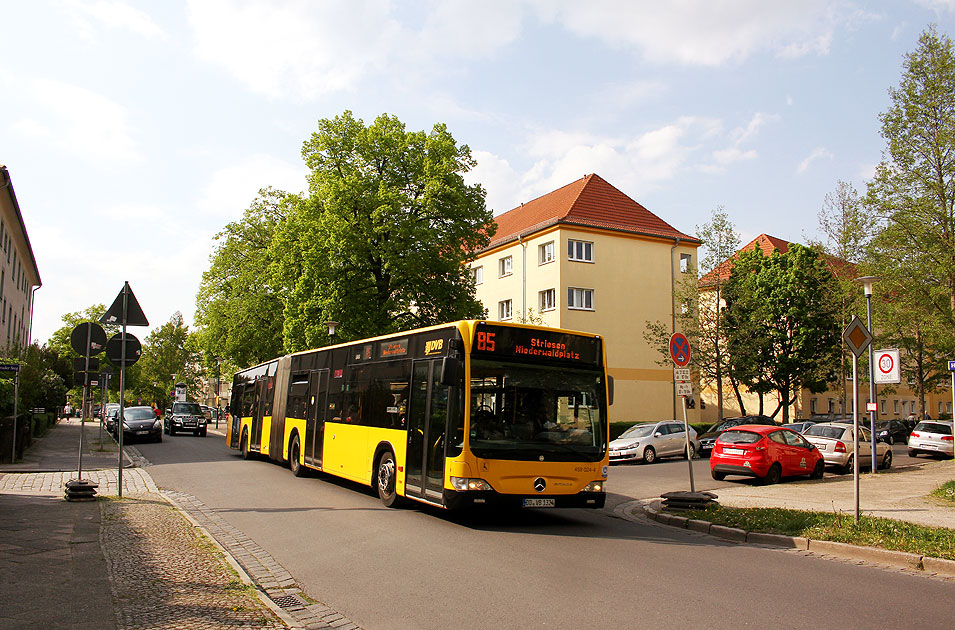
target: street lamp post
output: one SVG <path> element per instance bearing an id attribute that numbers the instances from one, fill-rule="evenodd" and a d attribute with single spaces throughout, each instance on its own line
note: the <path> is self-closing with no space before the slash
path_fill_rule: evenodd
<path id="1" fill-rule="evenodd" d="M 330 320 L 325 322 L 325 324 L 328 328 L 329 335 L 330 341 L 329 345 L 334 345 L 334 340 L 336 329 L 336 327 L 340 324 L 336 321 Z"/>
<path id="2" fill-rule="evenodd" d="M 871 301 L 873 293 L 873 286 L 875 281 L 879 280 L 879 277 L 873 276 L 859 277 L 855 280 L 862 283 L 867 305 L 867 326 L 870 333 L 875 336 L 873 329 Z M 869 411 L 870 419 L 871 445 L 871 465 L 873 473 L 877 473 L 878 463 L 876 448 L 877 439 L 875 426 L 876 410 Z M 874 344 L 870 343 L 868 348 L 869 362 L 869 402 L 875 404 L 876 402 L 876 387 L 874 379 Z"/>
<path id="3" fill-rule="evenodd" d="M 216 414 L 216 428 L 219 429 L 220 405 L 220 370 L 222 358 L 216 357 L 217 370 L 216 375 L 216 390 L 215 394 Z"/>

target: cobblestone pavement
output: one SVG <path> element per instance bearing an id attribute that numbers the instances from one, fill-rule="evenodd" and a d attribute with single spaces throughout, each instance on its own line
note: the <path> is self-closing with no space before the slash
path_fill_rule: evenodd
<path id="1" fill-rule="evenodd" d="M 173 506 L 154 493 L 130 494 L 121 499 L 111 498 L 101 501 L 103 515 L 100 538 L 106 557 L 118 626 L 122 629 L 145 629 L 164 630 L 253 628 L 274 629 L 287 627 L 256 596 L 254 586 L 243 583 L 238 574 L 225 563 L 221 551 L 197 531 Z"/>

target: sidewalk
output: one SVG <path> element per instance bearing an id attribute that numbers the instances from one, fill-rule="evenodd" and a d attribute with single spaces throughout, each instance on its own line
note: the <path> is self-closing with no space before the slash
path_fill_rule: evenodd
<path id="1" fill-rule="evenodd" d="M 97 496 L 108 500 L 69 503 L 64 498 L 64 483 L 76 477 L 79 449 L 80 421 L 73 419 L 58 423 L 26 453 L 21 463 L 0 465 L 0 603 L 0 630 L 65 628 L 81 630 L 140 628 L 160 629 L 219 628 L 286 628 L 290 626 L 257 593 L 244 573 L 240 573 L 223 561 L 223 554 L 160 493 L 144 469 L 123 467 L 123 500 L 118 499 L 118 447 L 108 435 L 100 445 L 98 424 L 87 422 L 82 478 L 98 483 Z"/>

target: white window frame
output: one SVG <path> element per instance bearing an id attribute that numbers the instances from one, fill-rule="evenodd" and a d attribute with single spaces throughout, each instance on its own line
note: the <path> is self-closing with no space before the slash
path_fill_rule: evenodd
<path id="1" fill-rule="evenodd" d="M 689 273 L 691 267 L 692 261 L 692 255 L 687 253 L 681 253 L 680 258 L 680 269 L 681 273 Z"/>
<path id="2" fill-rule="evenodd" d="M 593 263 L 595 258 L 594 251 L 594 242 L 575 239 L 568 239 L 568 261 Z M 580 245 L 580 257 L 577 256 L 577 245 Z M 588 256 L 589 249 L 589 258 Z"/>
<path id="3" fill-rule="evenodd" d="M 552 288 L 545 290 L 538 292 L 539 298 L 538 302 L 539 304 L 539 311 L 542 312 L 551 311 L 556 309 L 556 290 Z"/>
<path id="4" fill-rule="evenodd" d="M 556 252 L 555 241 L 549 241 L 549 242 L 539 245 L 538 250 L 538 264 L 541 265 L 547 264 L 555 261 L 556 257 Z"/>
<path id="5" fill-rule="evenodd" d="M 594 289 L 590 288 L 568 287 L 568 301 L 567 308 L 573 310 L 595 311 Z M 586 304 L 589 300 L 589 305 Z"/>
<path id="6" fill-rule="evenodd" d="M 512 275 L 513 271 L 513 256 L 508 255 L 499 259 L 499 277 L 504 277 Z"/>
<path id="7" fill-rule="evenodd" d="M 508 299 L 499 302 L 499 321 L 508 321 L 512 319 L 513 315 L 512 300 Z"/>
<path id="8" fill-rule="evenodd" d="M 474 280 L 475 285 L 479 285 L 483 284 L 484 280 L 483 265 L 472 267 L 472 276 Z"/>

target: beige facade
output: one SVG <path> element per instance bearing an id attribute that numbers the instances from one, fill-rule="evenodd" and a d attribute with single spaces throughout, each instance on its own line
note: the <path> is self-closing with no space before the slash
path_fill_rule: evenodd
<path id="1" fill-rule="evenodd" d="M 532 323 L 599 334 L 606 340 L 608 369 L 615 382 L 615 403 L 609 412 L 613 422 L 682 418 L 682 400 L 675 396 L 672 365 L 659 365 L 662 355 L 644 340 L 645 323 L 658 321 L 673 326 L 673 284 L 681 279 L 681 266 L 693 270 L 699 241 L 635 233 L 631 231 L 571 224 L 557 220 L 546 227 L 533 227 L 506 238 L 481 252 L 471 267 L 476 276 L 477 297 L 487 309 L 488 319 Z M 697 421 L 699 409 L 688 410 L 689 421 Z"/>
<path id="2" fill-rule="evenodd" d="M 35 288 L 41 287 L 41 281 L 9 173 L 5 166 L 0 166 L 0 310 L 0 348 L 23 347 L 29 345 L 30 341 Z"/>

